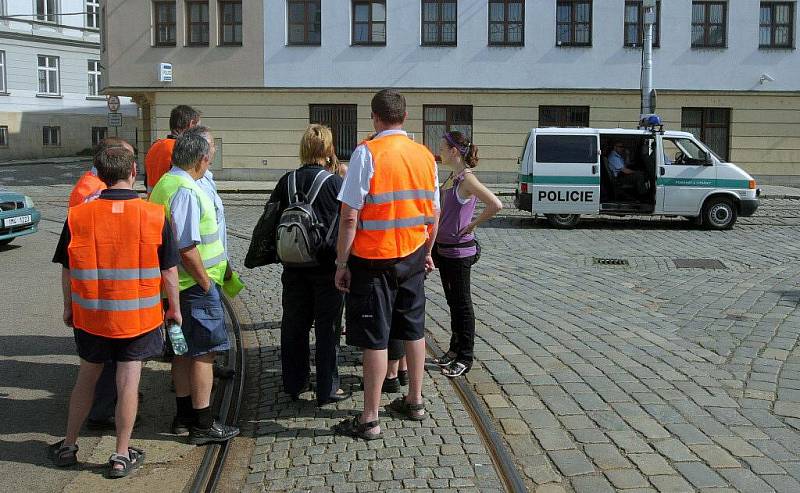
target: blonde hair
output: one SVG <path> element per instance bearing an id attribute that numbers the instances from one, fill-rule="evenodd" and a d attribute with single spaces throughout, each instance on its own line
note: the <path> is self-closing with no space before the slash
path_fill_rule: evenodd
<path id="1" fill-rule="evenodd" d="M 318 124 L 312 124 L 308 126 L 301 139 L 299 156 L 302 164 L 308 164 L 315 163 L 321 160 L 325 161 L 335 155 L 334 153 L 333 140 L 331 130 L 326 126 Z"/>

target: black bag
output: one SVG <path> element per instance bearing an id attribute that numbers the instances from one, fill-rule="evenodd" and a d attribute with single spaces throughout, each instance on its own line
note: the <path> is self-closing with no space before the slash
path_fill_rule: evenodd
<path id="1" fill-rule="evenodd" d="M 248 251 L 244 261 L 244 266 L 250 269 L 261 266 L 278 263 L 279 261 L 276 248 L 276 233 L 277 225 L 280 215 L 280 202 L 268 202 L 254 229 Z"/>
<path id="2" fill-rule="evenodd" d="M 329 244 L 334 225 L 325 225 L 319 221 L 313 209 L 313 204 L 325 182 L 333 175 L 322 169 L 316 175 L 307 193 L 298 192 L 296 185 L 296 172 L 291 173 L 288 178 L 287 183 L 290 204 L 281 214 L 277 227 L 277 240 L 276 244 L 278 257 L 283 264 L 294 267 L 313 267 L 318 265 L 318 255 Z"/>
<path id="3" fill-rule="evenodd" d="M 481 257 L 481 247 L 476 237 L 473 240 L 457 244 L 453 244 L 435 243 L 432 254 L 432 259 L 434 260 L 434 264 L 438 269 L 439 261 L 442 258 L 438 252 L 438 248 L 463 248 L 476 247 L 476 253 L 471 260 L 471 265 L 475 265 Z"/>

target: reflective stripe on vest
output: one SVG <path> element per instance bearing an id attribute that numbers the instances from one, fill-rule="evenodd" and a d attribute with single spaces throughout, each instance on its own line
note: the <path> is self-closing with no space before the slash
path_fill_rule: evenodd
<path id="1" fill-rule="evenodd" d="M 383 231 L 392 229 L 412 227 L 412 226 L 427 225 L 433 224 L 435 217 L 419 216 L 410 218 L 391 220 L 376 220 L 358 221 L 358 228 L 371 231 Z"/>
<path id="2" fill-rule="evenodd" d="M 191 190 L 199 202 L 201 210 L 200 225 L 201 242 L 196 246 L 208 276 L 218 284 L 222 286 L 227 264 L 227 256 L 222 243 L 217 222 L 216 211 L 212 198 L 189 177 L 182 174 L 166 173 L 159 181 L 150 196 L 149 200 L 163 206 L 167 218 L 171 219 L 172 214 L 170 207 L 174 196 L 181 187 Z M 179 273 L 179 289 L 184 290 L 195 285 L 196 281 L 181 264 L 178 269 Z"/>
<path id="3" fill-rule="evenodd" d="M 368 194 L 365 198 L 365 203 L 374 204 L 382 204 L 400 200 L 419 199 L 424 199 L 433 200 L 435 195 L 433 191 L 425 190 L 401 190 L 403 191 L 390 192 L 378 194 Z"/>
<path id="4" fill-rule="evenodd" d="M 115 200 L 100 199 L 69 209 L 67 220 L 71 238 L 68 248 L 70 283 L 72 297 L 73 323 L 76 328 L 102 337 L 124 339 L 136 337 L 159 327 L 163 322 L 163 313 L 160 298 L 161 276 L 159 254 L 165 221 L 162 207 L 137 199 Z"/>

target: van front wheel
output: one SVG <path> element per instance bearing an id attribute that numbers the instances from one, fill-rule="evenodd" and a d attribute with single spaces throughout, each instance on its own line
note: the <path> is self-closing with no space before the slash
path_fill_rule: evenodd
<path id="1" fill-rule="evenodd" d="M 578 214 L 547 214 L 546 217 L 551 226 L 560 229 L 567 229 L 574 228 L 578 224 L 580 217 Z"/>
<path id="2" fill-rule="evenodd" d="M 732 228 L 737 219 L 737 214 L 736 207 L 730 199 L 722 197 L 713 197 L 704 204 L 702 215 L 702 223 L 706 228 L 714 230 L 726 230 Z"/>

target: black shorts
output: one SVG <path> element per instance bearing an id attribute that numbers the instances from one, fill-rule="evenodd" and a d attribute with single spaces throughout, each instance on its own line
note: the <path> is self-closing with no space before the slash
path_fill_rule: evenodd
<path id="1" fill-rule="evenodd" d="M 121 362 L 136 361 L 141 361 L 162 356 L 163 349 L 163 337 L 161 327 L 133 338 L 120 339 L 98 336 L 79 329 L 74 329 L 74 336 L 78 354 L 80 358 L 91 363 L 105 363 L 111 361 Z"/>
<path id="2" fill-rule="evenodd" d="M 426 248 L 424 246 L 405 258 L 390 262 L 383 261 L 373 262 L 368 260 L 351 257 L 349 263 L 352 276 L 349 293 L 346 298 L 346 341 L 348 345 L 377 350 L 387 349 L 390 339 L 413 341 L 424 339 L 425 315 L 425 305 L 426 301 L 424 289 Z"/>

